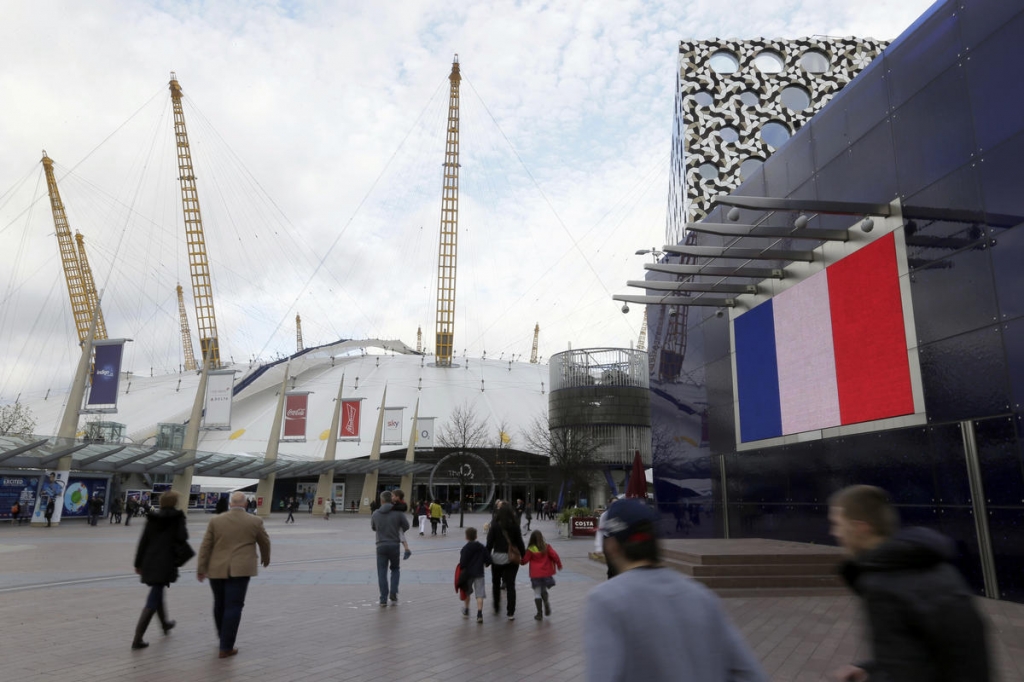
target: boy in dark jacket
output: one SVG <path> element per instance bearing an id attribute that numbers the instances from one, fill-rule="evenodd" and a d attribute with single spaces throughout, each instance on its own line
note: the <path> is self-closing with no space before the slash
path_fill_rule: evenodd
<path id="1" fill-rule="evenodd" d="M 462 611 L 463 617 L 468 618 L 471 595 L 476 594 L 477 610 L 476 619 L 479 624 L 483 622 L 482 610 L 486 596 L 485 583 L 485 567 L 491 564 L 489 555 L 484 545 L 477 541 L 477 530 L 473 527 L 466 527 L 465 534 L 467 542 L 460 552 L 460 563 L 459 586 L 466 594 Z"/>
<path id="2" fill-rule="evenodd" d="M 898 529 L 898 518 L 884 490 L 871 486 L 857 485 L 841 490 L 830 498 L 829 516 L 832 535 L 852 557 L 841 566 L 842 577 L 864 602 L 872 644 L 873 660 L 846 666 L 836 673 L 837 679 L 849 682 L 863 682 L 867 680 L 975 682 L 990 680 L 984 622 L 973 602 L 972 594 L 958 571 L 950 562 L 954 554 L 953 541 L 927 528 Z"/>

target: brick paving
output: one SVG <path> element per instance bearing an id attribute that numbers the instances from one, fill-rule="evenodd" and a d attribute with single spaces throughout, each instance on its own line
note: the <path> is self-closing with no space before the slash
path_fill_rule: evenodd
<path id="1" fill-rule="evenodd" d="M 378 608 L 372 532 L 367 517 L 344 516 L 327 521 L 300 514 L 296 525 L 283 525 L 284 515 L 275 515 L 267 523 L 273 545 L 271 566 L 251 583 L 237 643 L 239 656 L 218 660 L 210 588 L 194 579 L 194 560 L 167 593 L 168 610 L 179 626 L 165 637 L 154 622 L 146 636 L 151 646 L 138 652 L 129 649 L 134 624 L 147 592 L 131 569 L 134 547 L 143 525 L 91 527 L 72 521 L 53 529 L 0 526 L 0 680 L 61 680 L 85 677 L 106 682 L 184 680 L 191 682 L 242 680 L 304 681 L 390 679 L 456 682 L 460 680 L 583 680 L 581 646 L 583 601 L 588 590 L 604 577 L 604 567 L 587 559 L 592 541 L 559 539 L 552 522 L 535 522 L 560 552 L 566 567 L 552 593 L 553 616 L 534 622 L 532 597 L 525 569 L 518 574 L 519 610 L 514 623 L 493 615 L 488 606 L 483 625 L 462 618 L 451 580 L 463 539 L 455 522 L 448 537 L 410 534 L 413 557 L 403 564 L 399 606 Z M 825 680 L 830 672 L 863 654 L 857 602 L 850 596 L 782 597 L 758 596 L 722 600 L 774 681 Z M 1024 681 L 1024 605 L 981 600 L 991 625 L 993 650 L 1000 681 Z M 188 525 L 193 545 L 198 547 L 208 516 L 193 514 Z M 485 516 L 467 517 L 467 524 L 482 528 Z"/>

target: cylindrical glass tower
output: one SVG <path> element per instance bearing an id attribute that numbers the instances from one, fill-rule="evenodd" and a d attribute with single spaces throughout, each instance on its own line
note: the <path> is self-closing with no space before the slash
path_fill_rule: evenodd
<path id="1" fill-rule="evenodd" d="M 651 467 L 651 439 L 648 356 L 645 351 L 616 348 L 591 348 L 566 351 L 550 357 L 549 429 L 553 432 L 570 430 L 595 440 L 599 443 L 596 459 L 602 465 L 632 465 L 636 451 L 640 452 L 645 466 Z"/>

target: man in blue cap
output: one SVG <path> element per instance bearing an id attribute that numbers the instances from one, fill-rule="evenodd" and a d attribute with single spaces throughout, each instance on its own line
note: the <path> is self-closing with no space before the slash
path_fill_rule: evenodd
<path id="1" fill-rule="evenodd" d="M 672 569 L 661 565 L 656 529 L 658 514 L 641 499 L 625 499 L 614 502 L 609 508 L 602 532 L 605 559 L 613 564 L 618 575 L 590 591 L 585 605 L 584 634 L 586 677 L 587 682 L 698 680 L 702 682 L 766 682 L 767 678 L 753 653 L 727 617 L 716 596 L 702 585 Z"/>

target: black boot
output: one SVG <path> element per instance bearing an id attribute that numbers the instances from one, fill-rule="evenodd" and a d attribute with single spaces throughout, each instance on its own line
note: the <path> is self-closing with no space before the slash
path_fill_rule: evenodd
<path id="1" fill-rule="evenodd" d="M 155 610 L 148 608 L 144 608 L 141 613 L 139 620 L 136 627 L 135 634 L 131 647 L 133 649 L 139 649 L 148 647 L 148 643 L 142 639 L 155 612 Z"/>
<path id="2" fill-rule="evenodd" d="M 543 620 L 542 607 L 542 599 L 534 599 L 535 603 L 537 612 L 533 619 L 539 621 Z"/>
<path id="3" fill-rule="evenodd" d="M 542 595 L 543 604 L 544 610 L 545 615 L 550 616 L 551 614 L 551 610 L 548 597 L 548 593 L 545 591 Z"/>
<path id="4" fill-rule="evenodd" d="M 175 627 L 176 623 L 175 621 L 167 619 L 165 609 L 162 604 L 156 611 L 158 617 L 165 635 L 169 633 L 169 631 Z"/>

